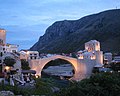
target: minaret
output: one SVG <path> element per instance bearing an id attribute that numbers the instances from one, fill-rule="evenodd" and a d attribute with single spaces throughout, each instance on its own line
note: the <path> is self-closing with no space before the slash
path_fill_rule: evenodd
<path id="1" fill-rule="evenodd" d="M 2 29 L 0 29 L 0 43 L 6 44 L 6 30 Z"/>

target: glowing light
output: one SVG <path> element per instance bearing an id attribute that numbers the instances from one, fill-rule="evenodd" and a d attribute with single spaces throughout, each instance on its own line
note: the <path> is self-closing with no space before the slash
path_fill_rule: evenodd
<path id="1" fill-rule="evenodd" d="M 111 74 L 113 71 L 110 71 Z"/>
<path id="2" fill-rule="evenodd" d="M 7 66 L 4 68 L 8 71 L 11 69 L 9 68 L 11 67 Z"/>
<path id="3" fill-rule="evenodd" d="M 39 78 L 39 76 L 37 75 L 34 76 L 37 78 Z"/>
<path id="4" fill-rule="evenodd" d="M 27 54 L 29 54 L 29 51 L 27 51 Z"/>

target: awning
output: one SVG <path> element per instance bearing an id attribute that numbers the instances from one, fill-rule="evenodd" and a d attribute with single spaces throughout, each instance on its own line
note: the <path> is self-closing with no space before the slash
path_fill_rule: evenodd
<path id="1" fill-rule="evenodd" d="M 102 64 L 97 64 L 93 67 L 102 67 L 104 65 Z"/>
<path id="2" fill-rule="evenodd" d="M 36 74 L 36 71 L 34 70 L 22 70 L 22 72 L 23 74 L 28 73 Z"/>

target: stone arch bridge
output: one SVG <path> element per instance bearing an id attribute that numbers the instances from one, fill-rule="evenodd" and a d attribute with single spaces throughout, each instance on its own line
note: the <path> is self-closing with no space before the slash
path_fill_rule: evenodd
<path id="1" fill-rule="evenodd" d="M 40 59 L 36 59 L 32 60 L 29 61 L 30 67 L 31 69 L 36 71 L 36 75 L 37 75 L 41 76 L 41 72 L 45 65 L 49 62 L 53 60 L 60 59 L 67 61 L 72 64 L 72 65 L 74 68 L 75 73 L 73 77 L 71 78 L 74 80 L 81 80 L 82 79 L 90 76 L 92 71 L 93 66 L 89 67 L 91 66 L 88 67 L 88 64 L 83 60 L 79 61 L 81 60 L 74 58 L 66 56 L 59 55 L 55 55 L 53 56 Z M 89 71 L 87 70 L 90 69 Z M 92 65 L 94 65 L 93 63 Z"/>

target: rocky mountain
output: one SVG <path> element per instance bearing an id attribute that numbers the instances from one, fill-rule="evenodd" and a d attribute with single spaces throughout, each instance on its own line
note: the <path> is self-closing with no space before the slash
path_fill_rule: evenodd
<path id="1" fill-rule="evenodd" d="M 84 43 L 90 40 L 96 39 L 97 40 L 101 42 L 101 47 L 103 51 L 105 51 L 120 52 L 120 9 L 116 9 L 112 10 L 109 10 L 95 14 L 87 16 L 84 17 L 78 20 L 70 20 L 58 21 L 54 23 L 49 27 L 47 29 L 44 35 L 39 38 L 38 42 L 33 45 L 30 49 L 31 50 L 37 50 L 42 53 L 61 53 L 63 52 L 68 53 L 73 52 L 84 49 Z"/>

